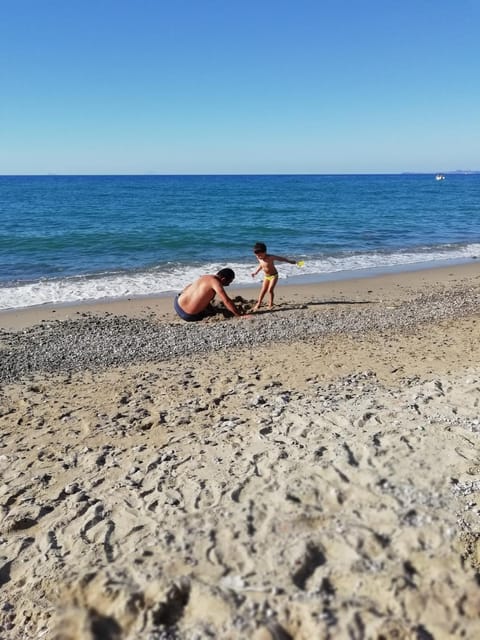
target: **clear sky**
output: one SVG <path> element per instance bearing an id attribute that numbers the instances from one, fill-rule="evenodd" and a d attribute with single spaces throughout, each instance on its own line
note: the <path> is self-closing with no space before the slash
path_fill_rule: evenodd
<path id="1" fill-rule="evenodd" d="M 0 0 L 0 174 L 88 173 L 393 173 L 406 171 L 431 172 L 480 168 L 480 0 Z"/>

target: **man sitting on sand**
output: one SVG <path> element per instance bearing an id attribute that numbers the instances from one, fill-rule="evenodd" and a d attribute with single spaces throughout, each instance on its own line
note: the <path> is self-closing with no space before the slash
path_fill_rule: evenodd
<path id="1" fill-rule="evenodd" d="M 174 308 L 177 314 L 184 320 L 189 322 L 201 320 L 208 315 L 207 311 L 213 298 L 217 294 L 228 310 L 234 315 L 238 317 L 242 315 L 224 290 L 225 287 L 231 284 L 235 277 L 234 271 L 229 268 L 223 268 L 215 275 L 203 275 L 191 284 L 187 285 L 183 291 L 175 297 L 174 304 Z"/>

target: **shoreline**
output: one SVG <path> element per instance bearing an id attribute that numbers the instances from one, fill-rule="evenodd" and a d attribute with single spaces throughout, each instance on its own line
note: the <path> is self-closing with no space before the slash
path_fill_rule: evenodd
<path id="1" fill-rule="evenodd" d="M 411 295 L 421 287 L 430 285 L 437 286 L 444 282 L 448 283 L 472 277 L 480 276 L 480 262 L 473 260 L 466 263 L 417 269 L 403 269 L 392 272 L 331 279 L 304 283 L 280 281 L 276 289 L 276 303 L 287 304 L 293 302 L 306 304 L 310 301 L 331 297 L 335 298 L 339 297 L 355 299 L 364 296 L 370 297 L 370 292 L 375 289 L 385 296 Z M 0 330 L 15 330 L 30 327 L 36 324 L 53 320 L 73 320 L 89 314 L 104 316 L 109 314 L 122 315 L 129 317 L 146 317 L 153 316 L 164 321 L 177 321 L 178 319 L 172 308 L 174 294 L 161 294 L 157 296 L 136 297 L 77 303 L 52 304 L 16 309 L 0 310 Z M 256 300 L 260 287 L 260 282 L 256 286 L 232 286 L 227 291 L 232 298 L 239 296 L 252 301 Z"/>
<path id="2" fill-rule="evenodd" d="M 368 637 L 474 638 L 480 635 L 478 580 L 480 569 L 480 419 L 480 264 L 301 287 L 278 283 L 276 308 L 245 319 L 213 318 L 193 325 L 176 318 L 169 299 L 119 302 L 9 318 L 0 333 L 0 470 L 2 474 L 0 532 L 2 604 L 0 634 L 15 640 L 37 640 L 40 636 L 76 640 L 93 637 L 94 630 L 125 640 L 143 637 L 312 640 L 320 637 L 351 638 L 353 628 Z M 256 299 L 257 287 L 244 295 Z"/>

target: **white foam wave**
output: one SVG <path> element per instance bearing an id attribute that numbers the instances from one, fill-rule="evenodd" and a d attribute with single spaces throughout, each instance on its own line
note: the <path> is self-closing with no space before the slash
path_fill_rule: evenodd
<path id="1" fill-rule="evenodd" d="M 169 294 L 181 290 L 184 286 L 204 273 L 213 273 L 226 266 L 232 267 L 236 274 L 235 285 L 257 285 L 260 281 L 260 274 L 254 281 L 250 275 L 256 265 L 254 260 L 250 263 L 232 263 L 227 264 L 207 263 L 197 267 L 180 266 L 166 270 L 109 274 L 96 277 L 81 277 L 53 280 L 45 280 L 0 288 L 0 310 L 17 309 L 41 305 L 63 304 Z M 277 263 L 282 278 L 319 277 L 347 272 L 358 271 L 383 268 L 388 269 L 409 265 L 419 265 L 454 260 L 468 260 L 480 255 L 480 244 L 472 244 L 461 247 L 445 247 L 440 249 L 415 252 L 353 254 L 348 256 L 333 256 L 313 259 L 298 254 L 297 258 L 306 260 L 304 266 L 300 267 L 283 263 Z"/>

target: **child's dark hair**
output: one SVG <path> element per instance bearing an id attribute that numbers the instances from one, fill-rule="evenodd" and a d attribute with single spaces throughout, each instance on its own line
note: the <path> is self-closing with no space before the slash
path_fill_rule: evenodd
<path id="1" fill-rule="evenodd" d="M 261 242 L 256 242 L 253 249 L 254 253 L 263 252 L 261 253 L 266 253 L 267 249 L 265 243 Z"/>

